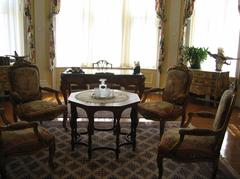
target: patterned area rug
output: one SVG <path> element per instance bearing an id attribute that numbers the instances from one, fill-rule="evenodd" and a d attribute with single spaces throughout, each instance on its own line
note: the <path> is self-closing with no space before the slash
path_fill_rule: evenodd
<path id="1" fill-rule="evenodd" d="M 91 160 L 88 159 L 87 152 L 87 148 L 84 146 L 77 146 L 74 151 L 71 150 L 70 143 L 70 132 L 65 132 L 61 125 L 61 122 L 53 121 L 42 124 L 52 133 L 56 136 L 56 151 L 54 160 L 56 167 L 54 171 L 50 170 L 47 164 L 48 158 L 48 150 L 43 150 L 33 155 L 15 158 L 7 162 L 7 171 L 8 177 L 14 179 L 18 178 L 25 179 L 37 178 L 48 179 L 54 178 L 73 179 L 77 178 L 96 179 L 100 178 L 115 179 L 119 178 L 140 179 L 152 179 L 157 178 L 158 172 L 156 162 L 157 147 L 159 139 L 158 123 L 139 123 L 137 131 L 137 147 L 135 152 L 133 152 L 131 146 L 122 146 L 120 150 L 119 160 L 115 160 L 115 152 L 108 150 L 99 150 L 93 151 Z M 212 170 L 210 163 L 190 163 L 186 164 L 173 162 L 172 160 L 164 160 L 164 178 L 176 178 L 180 179 L 191 178 L 205 179 L 210 178 Z M 114 146 L 115 142 L 115 139 L 111 131 L 107 132 L 100 132 L 96 131 L 93 138 L 93 144 L 96 146 Z M 235 178 L 222 161 L 220 159 L 220 166 L 217 175 L 217 179 Z M 97 122 L 98 127 L 108 127 L 113 123 L 107 122 Z M 121 124 L 121 126 L 125 131 L 129 129 L 129 124 L 126 122 Z M 80 122 L 81 127 L 80 130 L 85 130 L 86 122 Z M 175 123 L 168 123 L 166 128 L 178 125 Z"/>

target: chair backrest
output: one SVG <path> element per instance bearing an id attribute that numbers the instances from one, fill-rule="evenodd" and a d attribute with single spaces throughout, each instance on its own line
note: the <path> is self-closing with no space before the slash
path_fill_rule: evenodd
<path id="1" fill-rule="evenodd" d="M 24 60 L 23 61 L 19 60 L 14 64 L 14 65 L 10 67 L 9 74 L 10 84 L 11 88 L 11 92 L 16 92 L 19 96 L 21 98 L 22 102 L 25 102 L 34 100 L 41 99 L 40 87 L 40 83 L 39 70 L 37 66 L 33 65 L 28 62 Z"/>
<path id="2" fill-rule="evenodd" d="M 92 64 L 93 69 L 94 68 L 105 69 L 112 68 L 112 64 L 108 62 L 105 60 L 101 60 L 97 61 L 97 62 Z"/>
<path id="3" fill-rule="evenodd" d="M 216 130 L 221 130 L 220 135 L 216 137 L 217 145 L 217 149 L 220 150 L 228 124 L 233 110 L 236 98 L 237 84 L 236 80 L 231 86 L 230 89 L 226 90 L 223 94 L 220 100 L 213 124 L 213 129 Z"/>
<path id="4" fill-rule="evenodd" d="M 162 97 L 164 101 L 180 105 L 184 105 L 185 104 L 189 94 L 190 87 L 192 80 L 192 73 L 187 67 L 187 66 L 181 63 L 171 67 L 168 69 L 166 85 L 164 89 Z"/>

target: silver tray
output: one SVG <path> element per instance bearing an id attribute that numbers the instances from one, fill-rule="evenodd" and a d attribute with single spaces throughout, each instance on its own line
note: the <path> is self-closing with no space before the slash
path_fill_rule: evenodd
<path id="1" fill-rule="evenodd" d="M 102 96 L 97 95 L 93 92 L 92 94 L 91 92 L 91 97 L 95 99 L 111 99 L 115 97 L 114 95 Z"/>

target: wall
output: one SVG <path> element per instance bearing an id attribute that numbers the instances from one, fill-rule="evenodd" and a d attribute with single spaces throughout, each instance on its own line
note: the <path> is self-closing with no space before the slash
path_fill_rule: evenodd
<path id="1" fill-rule="evenodd" d="M 35 0 L 34 3 L 34 9 L 35 15 L 34 13 L 35 29 L 35 34 L 36 54 L 36 64 L 38 65 L 40 72 L 40 81 L 42 86 L 50 86 L 52 85 L 51 80 L 51 72 L 49 69 L 49 50 L 48 46 L 49 42 L 49 13 L 50 1 L 48 0 Z"/>
<path id="2" fill-rule="evenodd" d="M 166 22 L 164 32 L 165 30 L 165 59 L 162 66 L 162 71 L 160 75 L 160 87 L 164 87 L 165 86 L 166 78 L 166 73 L 169 66 L 176 64 L 178 55 L 179 41 L 180 31 L 182 23 L 182 14 L 182 8 L 183 2 L 182 0 L 178 1 L 174 0 L 166 0 Z"/>

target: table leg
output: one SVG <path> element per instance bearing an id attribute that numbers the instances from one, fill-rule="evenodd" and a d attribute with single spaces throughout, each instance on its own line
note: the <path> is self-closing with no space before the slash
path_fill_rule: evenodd
<path id="1" fill-rule="evenodd" d="M 75 105 L 72 103 L 70 103 L 71 107 L 71 116 L 70 120 L 71 130 L 71 142 L 72 150 L 74 150 L 75 141 L 77 141 L 77 114 L 76 105 Z"/>
<path id="2" fill-rule="evenodd" d="M 138 120 L 137 106 L 133 106 L 131 112 L 130 117 L 131 115 L 131 140 L 133 144 L 133 151 L 135 151 L 136 147 L 136 129 L 138 125 L 139 119 Z"/>
<path id="3" fill-rule="evenodd" d="M 116 159 L 119 159 L 120 147 L 119 143 L 120 143 L 119 139 L 121 130 L 120 124 L 120 120 L 122 111 L 116 111 L 118 112 L 114 112 L 114 119 L 116 119 L 116 124 L 115 128 L 116 136 L 116 152 L 115 150 L 116 155 Z"/>
<path id="4" fill-rule="evenodd" d="M 92 138 L 94 127 L 94 112 L 92 111 L 85 111 L 87 112 L 88 120 L 89 120 L 88 125 L 88 158 L 91 159 L 92 147 Z"/>

